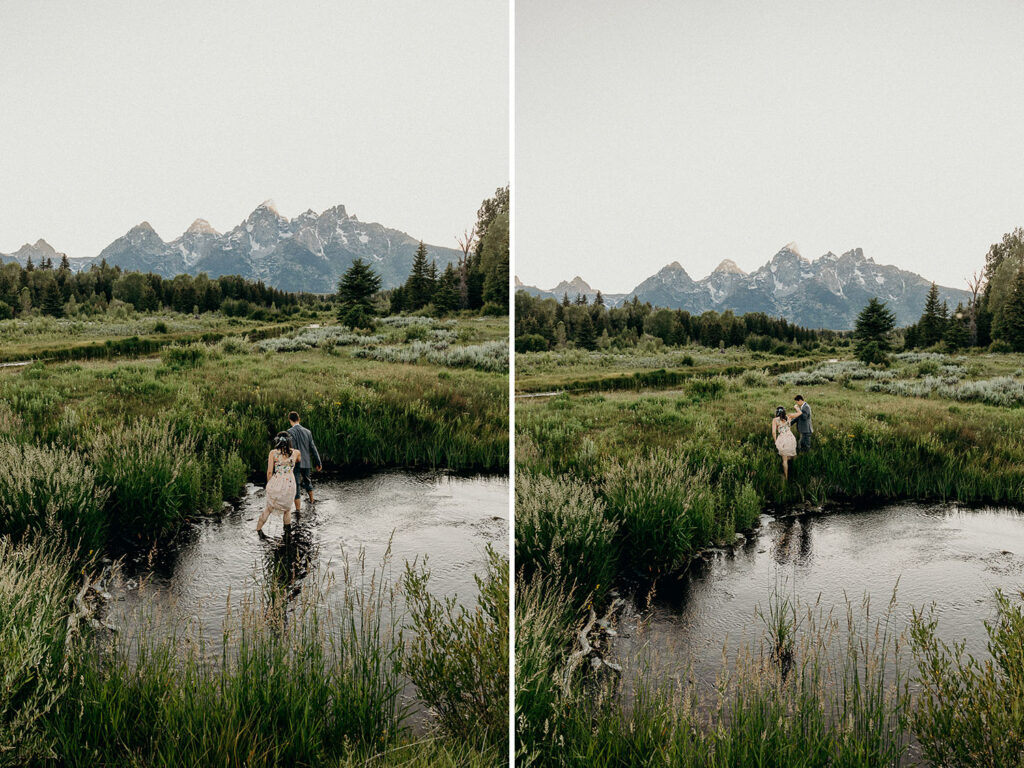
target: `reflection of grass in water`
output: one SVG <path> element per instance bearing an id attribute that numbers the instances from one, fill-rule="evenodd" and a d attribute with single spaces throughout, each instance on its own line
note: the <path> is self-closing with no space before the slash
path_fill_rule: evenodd
<path id="1" fill-rule="evenodd" d="M 558 684 L 568 627 L 564 610 L 556 610 L 564 601 L 536 580 L 517 592 L 517 612 L 523 645 L 517 648 L 517 669 L 531 670 L 529 680 L 517 680 L 518 746 L 524 764 L 578 765 L 767 766 L 887 766 L 901 763 L 910 740 L 907 677 L 900 660 L 903 639 L 894 627 L 895 601 L 876 619 L 867 598 L 859 608 L 847 603 L 845 617 L 825 612 L 817 604 L 806 610 L 787 598 L 776 600 L 775 615 L 781 616 L 791 660 L 787 671 L 776 653 L 779 638 L 768 631 L 760 644 L 743 647 L 732 663 L 724 663 L 713 694 L 701 693 L 694 682 L 677 686 L 655 683 L 650 669 L 640 670 L 629 706 L 624 706 L 620 682 L 582 674 L 568 686 Z"/>
<path id="2" fill-rule="evenodd" d="M 349 752 L 375 751 L 393 743 L 400 734 L 406 710 L 399 700 L 402 635 L 394 611 L 394 593 L 381 568 L 368 568 L 362 555 L 353 563 L 343 562 L 340 593 L 327 600 L 332 584 L 312 578 L 295 601 L 278 591 L 248 596 L 224 623 L 221 658 L 207 659 L 203 644 L 179 643 L 178 634 L 154 639 L 141 626 L 132 638 L 86 653 L 59 715 L 50 724 L 58 751 L 71 764 L 122 761 L 133 753 L 149 764 L 222 764 L 243 765 L 317 764 L 326 756 L 341 757 Z"/>
<path id="3" fill-rule="evenodd" d="M 364 555 L 340 561 L 336 580 L 313 571 L 298 594 L 289 593 L 287 584 L 271 579 L 230 608 L 217 642 L 204 637 L 202 627 L 188 618 L 171 621 L 153 609 L 125 636 L 64 631 L 78 569 L 60 548 L 29 545 L 14 550 L 0 538 L 0 609 L 15 620 L 0 623 L 0 671 L 17 686 L 0 688 L 0 765 L 244 765 L 248 766 L 327 765 L 491 766 L 503 762 L 504 738 L 482 739 L 477 730 L 456 732 L 444 720 L 438 730 L 415 742 L 406 724 L 409 710 L 402 696 L 406 661 L 417 656 L 406 644 L 410 632 L 428 634 L 434 653 L 465 648 L 468 674 L 482 653 L 492 666 L 476 668 L 477 678 L 489 678 L 497 664 L 507 669 L 507 622 L 501 623 L 500 594 L 507 594 L 507 561 L 494 555 L 475 610 L 445 629 L 443 620 L 403 629 L 386 554 L 379 567 L 368 566 Z M 415 681 L 425 699 L 444 682 L 431 678 L 446 671 L 427 664 Z M 508 698 L 497 689 L 490 710 L 503 710 Z M 425 574 L 420 581 L 420 600 L 429 600 Z M 16 742 L 7 726 L 19 728 Z M 492 618 L 481 623 L 481 611 Z"/>

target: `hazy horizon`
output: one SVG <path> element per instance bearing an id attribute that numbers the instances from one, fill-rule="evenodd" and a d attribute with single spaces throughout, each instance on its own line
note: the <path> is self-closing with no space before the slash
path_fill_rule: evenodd
<path id="1" fill-rule="evenodd" d="M 500 0 L 455 0 L 432 8 L 407 0 L 342 5 L 306 0 L 287 5 L 233 0 L 213 6 L 195 1 L 139 5 L 113 0 L 86 4 L 51 0 L 39 3 L 0 3 L 0 86 L 7 118 L 0 140 L 0 252 L 10 253 L 41 238 L 72 257 L 92 257 L 139 222 L 148 221 L 164 240 L 172 240 L 200 217 L 222 232 L 234 227 L 262 202 L 270 198 L 287 218 L 340 205 L 364 222 L 378 222 L 438 246 L 457 247 L 454 237 L 474 223 L 480 202 L 509 181 L 508 5 Z"/>
<path id="2" fill-rule="evenodd" d="M 855 6 L 789 1 L 769 6 L 699 0 L 682 5 L 664 0 L 628 5 L 596 0 L 584 15 L 565 4 L 518 0 L 516 22 L 516 275 L 525 283 L 547 289 L 578 274 L 601 291 L 624 294 L 668 263 L 678 260 L 695 280 L 729 258 L 747 273 L 766 263 L 783 245 L 795 240 L 805 259 L 860 248 L 878 264 L 892 264 L 957 289 L 982 265 L 989 246 L 1024 221 L 1018 181 L 1024 173 L 1024 138 L 1016 127 L 1024 120 L 1024 6 L 1006 1 L 970 6 L 944 1 L 922 6 L 875 2 Z"/>

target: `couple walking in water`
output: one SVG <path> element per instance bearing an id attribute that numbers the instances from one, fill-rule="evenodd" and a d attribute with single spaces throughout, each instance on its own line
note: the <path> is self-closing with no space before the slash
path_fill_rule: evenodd
<path id="1" fill-rule="evenodd" d="M 804 453 L 810 450 L 813 431 L 810 406 L 799 393 L 794 399 L 797 410 L 794 414 L 788 414 L 783 406 L 778 407 L 771 425 L 771 433 L 778 452 L 782 460 L 784 479 L 788 481 L 789 461 L 799 453 Z M 791 427 L 792 422 L 796 422 L 799 435 L 799 442 L 792 432 Z"/>
<path id="2" fill-rule="evenodd" d="M 258 521 L 256 531 L 262 534 L 262 528 L 269 516 L 274 513 L 282 513 L 284 526 L 290 526 L 292 505 L 297 513 L 301 508 L 301 490 L 307 490 L 310 505 L 314 502 L 311 474 L 314 467 L 318 472 L 322 469 L 320 457 L 310 430 L 301 425 L 299 414 L 293 411 L 288 414 L 290 429 L 278 433 L 273 440 L 273 448 L 268 455 L 266 497 L 266 506 Z"/>

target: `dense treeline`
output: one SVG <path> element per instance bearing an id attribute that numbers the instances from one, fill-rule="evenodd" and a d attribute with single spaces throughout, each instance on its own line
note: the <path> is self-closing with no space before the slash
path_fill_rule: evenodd
<path id="1" fill-rule="evenodd" d="M 312 295 L 289 293 L 237 276 L 223 276 L 213 280 L 204 274 L 193 276 L 182 274 L 168 279 L 155 274 L 124 271 L 119 267 L 111 267 L 104 261 L 78 273 L 72 272 L 65 256 L 57 267 L 48 259 L 36 266 L 29 260 L 24 266 L 11 262 L 0 266 L 0 320 L 41 314 L 56 317 L 71 317 L 101 314 L 119 301 L 137 311 L 154 311 L 169 309 L 184 313 L 200 313 L 220 310 L 231 316 L 244 316 L 275 308 L 287 314 L 304 304 L 312 304 L 320 299 Z"/>
<path id="2" fill-rule="evenodd" d="M 926 348 L 940 343 L 950 349 L 991 346 L 994 350 L 1024 352 L 1024 228 L 1018 227 L 989 248 L 983 271 L 967 282 L 972 294 L 966 305 L 960 304 L 952 311 L 944 301 L 940 302 L 937 287 L 932 285 L 919 321 L 905 330 L 905 347 Z"/>
<path id="3" fill-rule="evenodd" d="M 521 290 L 515 296 L 516 352 L 542 351 L 572 346 L 589 350 L 633 347 L 645 336 L 658 338 L 667 345 L 681 346 L 693 342 L 709 347 L 746 346 L 755 351 L 768 351 L 782 344 L 810 345 L 818 341 L 833 340 L 841 335 L 837 332 L 813 330 L 794 325 L 781 318 L 773 318 L 759 312 L 736 316 L 730 311 L 719 313 L 712 310 L 695 316 L 686 311 L 658 308 L 634 298 L 620 307 L 607 308 L 599 292 L 592 303 L 580 294 L 573 303 L 566 294 L 560 302 L 550 298 L 536 298 Z"/>
<path id="4" fill-rule="evenodd" d="M 485 200 L 478 211 L 476 224 L 459 239 L 463 252 L 456 265 L 449 264 L 440 274 L 434 261 L 428 261 L 425 246 L 421 241 L 407 282 L 387 293 L 391 313 L 425 311 L 437 315 L 445 315 L 458 310 L 480 311 L 486 314 L 507 314 L 509 308 L 508 293 L 509 271 L 509 186 L 496 189 L 495 195 Z"/>

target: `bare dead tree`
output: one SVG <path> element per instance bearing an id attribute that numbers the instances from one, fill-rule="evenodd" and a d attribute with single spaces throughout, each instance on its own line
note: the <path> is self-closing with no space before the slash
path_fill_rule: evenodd
<path id="1" fill-rule="evenodd" d="M 472 227 L 464 231 L 462 235 L 455 238 L 463 254 L 458 263 L 459 284 L 460 306 L 465 309 L 468 305 L 468 271 L 469 255 L 475 247 L 477 242 L 477 229 L 475 223 Z"/>
<path id="2" fill-rule="evenodd" d="M 983 272 L 975 272 L 971 277 L 967 279 L 967 284 L 972 296 L 969 302 L 969 327 L 970 343 L 973 347 L 977 345 L 977 310 L 978 296 L 984 284 L 984 276 Z"/>

